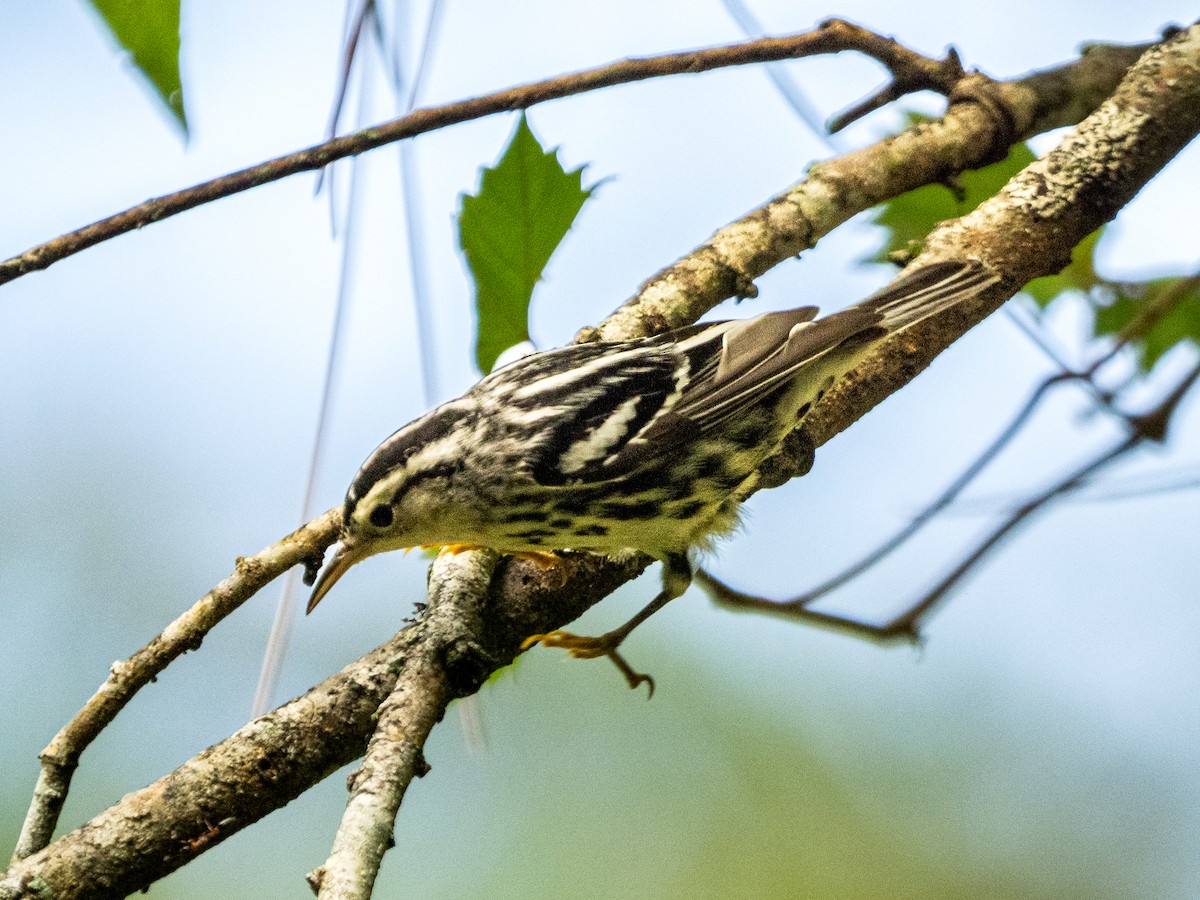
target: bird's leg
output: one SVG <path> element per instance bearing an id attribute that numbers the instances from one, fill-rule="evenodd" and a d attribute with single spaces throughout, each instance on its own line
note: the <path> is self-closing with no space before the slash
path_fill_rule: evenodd
<path id="1" fill-rule="evenodd" d="M 597 637 L 580 636 L 566 631 L 558 631 L 530 636 L 521 645 L 522 651 L 540 642 L 544 646 L 566 649 L 573 657 L 582 659 L 606 656 L 619 668 L 632 690 L 646 682 L 651 697 L 655 688 L 652 678 L 633 669 L 616 650 L 635 628 L 668 603 L 685 592 L 692 580 L 692 568 L 686 553 L 672 553 L 663 560 L 662 590 L 650 603 L 620 627 Z"/>
<path id="2" fill-rule="evenodd" d="M 878 624 L 860 621 L 847 616 L 815 610 L 810 607 L 814 598 L 804 595 L 788 600 L 774 600 L 742 593 L 730 587 L 702 569 L 695 571 L 695 581 L 716 604 L 736 609 L 765 612 L 846 633 L 878 643 L 891 643 L 897 641 L 919 644 L 921 639 L 920 628 L 922 616 L 928 611 L 922 603 L 908 609 L 886 622 Z"/>

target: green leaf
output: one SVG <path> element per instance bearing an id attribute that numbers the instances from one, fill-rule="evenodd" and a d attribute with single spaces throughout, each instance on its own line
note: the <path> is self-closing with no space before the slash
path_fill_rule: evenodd
<path id="1" fill-rule="evenodd" d="M 1143 337 L 1132 342 L 1137 354 L 1140 367 L 1148 372 L 1164 354 L 1178 344 L 1185 341 L 1200 346 L 1200 287 L 1193 286 L 1181 294 L 1169 312 Z M 1110 303 L 1095 309 L 1095 332 L 1097 336 L 1116 335 L 1129 324 L 1140 310 L 1154 302 L 1166 292 L 1178 290 L 1180 278 L 1160 278 L 1137 284 L 1106 283 L 1115 299 Z"/>
<path id="2" fill-rule="evenodd" d="M 154 87 L 160 98 L 186 134 L 187 129 L 179 67 L 180 34 L 180 0 L 88 0 L 104 19 L 119 44 L 130 53 L 135 64 Z"/>
<path id="3" fill-rule="evenodd" d="M 922 244 L 934 227 L 944 220 L 959 217 L 973 210 L 985 200 L 995 195 L 1008 180 L 1034 161 L 1036 157 L 1025 144 L 1013 146 L 1005 160 L 976 170 L 965 172 L 956 180 L 955 190 L 943 185 L 927 185 L 908 192 L 881 206 L 872 221 L 886 230 L 884 245 L 870 259 L 877 262 L 886 262 L 893 253 L 910 251 Z"/>
<path id="4" fill-rule="evenodd" d="M 464 194 L 458 219 L 459 239 L 475 284 L 477 320 L 476 359 L 482 373 L 490 371 L 501 352 L 528 339 L 528 305 L 545 266 L 594 188 L 582 189 L 583 166 L 567 173 L 558 162 L 556 151 L 544 151 L 523 115 L 509 144 L 495 167 L 482 169 L 481 187 L 475 196 Z"/>

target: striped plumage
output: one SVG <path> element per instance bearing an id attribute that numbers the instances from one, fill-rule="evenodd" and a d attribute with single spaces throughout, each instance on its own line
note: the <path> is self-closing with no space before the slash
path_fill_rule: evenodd
<path id="1" fill-rule="evenodd" d="M 352 564 L 374 553 L 418 545 L 483 545 L 511 553 L 533 553 L 570 548 L 613 554 L 637 549 L 664 561 L 664 588 L 655 601 L 627 625 L 600 638 L 579 638 L 559 631 L 536 639 L 569 649 L 578 656 L 609 655 L 635 684 L 638 679 L 616 654 L 616 646 L 636 624 L 686 589 L 692 575 L 687 553 L 735 526 L 739 504 L 754 486 L 756 469 L 819 398 L 879 340 L 984 291 L 996 281 L 979 264 L 950 262 L 923 267 L 855 306 L 817 320 L 815 306 L 767 314 L 756 318 L 703 324 L 636 341 L 581 344 L 527 356 L 485 377 L 464 395 L 441 406 L 391 435 L 365 461 L 346 495 L 342 545 L 315 585 L 309 611 Z"/>

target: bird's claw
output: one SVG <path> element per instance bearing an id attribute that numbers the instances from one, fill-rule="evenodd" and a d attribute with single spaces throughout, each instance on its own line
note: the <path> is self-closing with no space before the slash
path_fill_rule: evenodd
<path id="1" fill-rule="evenodd" d="M 588 659 L 604 656 L 610 659 L 622 674 L 631 689 L 635 689 L 643 683 L 648 685 L 648 699 L 653 696 L 655 685 L 652 677 L 634 670 L 616 650 L 625 635 L 618 632 L 612 632 L 596 637 L 579 636 L 565 631 L 553 631 L 548 633 L 533 635 L 525 639 L 521 645 L 522 652 L 539 643 L 546 647 L 558 648 L 567 650 L 573 658 Z"/>

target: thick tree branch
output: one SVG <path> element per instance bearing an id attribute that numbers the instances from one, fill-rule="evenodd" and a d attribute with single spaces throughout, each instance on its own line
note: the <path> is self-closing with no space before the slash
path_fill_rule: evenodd
<path id="1" fill-rule="evenodd" d="M 503 557 L 486 594 L 435 595 L 418 621 L 372 652 L 275 711 L 252 722 L 151 785 L 122 798 L 117 804 L 40 852 L 12 866 L 0 880 L 0 898 L 117 898 L 141 889 L 286 803 L 342 766 L 361 756 L 375 729 L 380 706 L 394 691 L 402 671 L 406 680 L 420 678 L 441 697 L 438 714 L 451 697 L 473 694 L 492 671 L 512 661 L 529 630 L 554 630 L 641 572 L 645 562 L 631 561 L 619 567 L 591 554 L 572 554 L 564 566 L 545 570 Z M 418 734 L 416 720 L 428 716 L 426 704 L 416 704 L 392 720 L 392 727 Z M 409 660 L 433 661 L 440 673 L 408 674 Z M 442 599 L 453 604 L 451 616 L 440 608 Z"/>
<path id="2" fill-rule="evenodd" d="M 961 219 L 943 225 L 928 239 L 926 251 L 930 258 L 979 257 L 1005 276 L 1013 288 L 1066 267 L 1074 246 L 1114 215 L 1200 131 L 1200 26 L 1194 26 L 1146 52 L 1115 93 L 1065 138 L 1059 147 L 1015 176 L 998 194 Z M 919 325 L 860 367 L 853 378 L 843 380 L 806 420 L 805 427 L 814 445 L 820 446 L 925 368 L 938 353 L 995 308 L 995 299 L 982 298 L 972 309 L 963 307 Z"/>
<path id="3" fill-rule="evenodd" d="M 655 333 L 688 324 L 730 297 L 755 297 L 754 280 L 775 266 L 815 246 L 818 240 L 858 213 L 920 186 L 951 181 L 958 174 L 1004 157 L 1013 143 L 1049 129 L 1075 124 L 1111 94 L 1127 70 L 1150 45 L 1094 47 L 1078 61 L 1011 81 L 994 82 L 977 72 L 960 81 L 944 118 L 910 127 L 895 136 L 838 158 L 813 165 L 803 180 L 744 217 L 720 229 L 705 244 L 645 282 L 635 295 L 597 327 L 581 330 L 579 340 L 617 340 Z"/>
<path id="4" fill-rule="evenodd" d="M 111 896 L 141 887 L 281 805 L 364 750 L 378 708 L 412 659 L 433 660 L 443 670 L 446 698 L 473 693 L 489 672 L 510 662 L 524 636 L 560 627 L 643 568 L 645 559 L 616 563 L 583 554 L 565 556 L 562 565 L 546 571 L 516 560 L 502 559 L 487 595 L 476 601 L 460 598 L 460 614 L 449 634 L 441 628 L 434 603 L 415 623 L 380 648 L 291 703 L 253 723 L 149 787 L 128 796 L 78 830 L 12 867 L 0 886 L 0 898 L 31 896 L 50 889 L 56 897 Z M 811 444 L 821 444 L 920 372 L 934 356 L 1030 278 L 1058 270 L 1074 243 L 1111 217 L 1200 127 L 1200 29 L 1192 28 L 1147 54 L 1131 71 L 1118 90 L 1062 147 L 1018 177 L 1000 196 L 960 222 L 940 230 L 929 243 L 936 258 L 977 257 L 1005 276 L 1006 283 L 971 309 L 946 315 L 886 346 L 812 413 Z M 917 156 L 915 146 L 893 140 L 898 155 L 881 168 L 893 175 L 896 193 L 911 185 L 903 167 Z M 415 703 L 411 713 L 398 712 L 391 725 L 420 733 L 415 717 L 428 707 Z M 976 121 L 978 142 L 995 133 L 990 113 Z M 785 458 L 776 462 L 772 482 L 783 478 L 796 462 Z M 855 197 L 854 185 L 827 184 L 824 190 Z M 660 303 L 661 317 L 650 319 L 650 328 L 678 315 Z M 938 131 L 925 128 L 930 140 L 937 147 Z"/>

